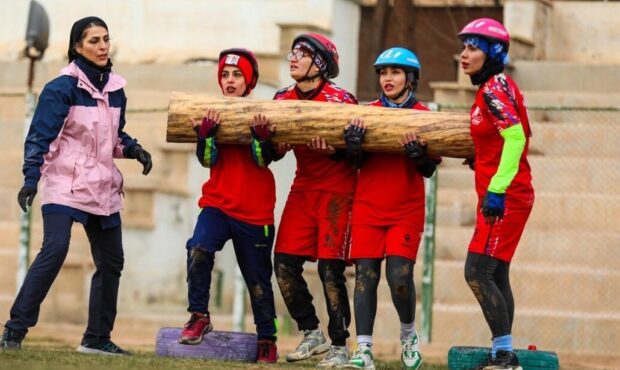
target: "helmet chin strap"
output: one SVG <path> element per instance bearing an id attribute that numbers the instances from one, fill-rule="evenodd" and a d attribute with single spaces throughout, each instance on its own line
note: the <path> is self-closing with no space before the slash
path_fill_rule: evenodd
<path id="1" fill-rule="evenodd" d="M 312 76 L 308 76 L 312 67 L 312 66 L 316 65 L 313 60 L 312 64 L 311 64 L 303 77 L 299 79 L 295 79 L 296 82 L 303 82 L 313 80 L 322 75 L 320 71 Z"/>
<path id="2" fill-rule="evenodd" d="M 399 94 L 395 97 L 394 98 L 390 98 L 390 100 L 394 101 L 394 102 L 401 98 L 404 95 L 409 92 L 410 88 L 408 85 L 409 84 L 406 84 Z"/>

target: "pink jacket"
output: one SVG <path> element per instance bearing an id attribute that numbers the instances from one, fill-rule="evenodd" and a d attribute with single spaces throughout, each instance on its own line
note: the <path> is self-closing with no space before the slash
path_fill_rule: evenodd
<path id="1" fill-rule="evenodd" d="M 122 210 L 123 177 L 115 164 L 113 158 L 124 158 L 123 149 L 137 142 L 123 132 L 126 98 L 123 91 L 126 81 L 118 75 L 111 72 L 107 83 L 101 93 L 96 89 L 83 72 L 73 62 L 61 71 L 61 75 L 46 86 L 41 96 L 26 143 L 24 173 L 26 177 L 26 185 L 30 181 L 36 185 L 36 174 L 33 169 L 31 177 L 27 171 L 28 164 L 37 162 L 37 155 L 42 155 L 44 160 L 40 168 L 40 174 L 42 185 L 40 191 L 42 204 L 58 204 L 72 207 L 96 215 L 109 215 Z M 62 118 L 62 125 L 57 135 L 52 139 L 46 152 L 45 144 L 46 136 L 52 136 L 55 130 L 53 124 Z"/>

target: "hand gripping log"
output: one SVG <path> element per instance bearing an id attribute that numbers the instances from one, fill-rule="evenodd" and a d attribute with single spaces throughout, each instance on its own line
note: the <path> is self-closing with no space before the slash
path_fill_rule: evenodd
<path id="1" fill-rule="evenodd" d="M 427 142 L 429 153 L 446 157 L 465 158 L 473 158 L 473 144 L 469 131 L 469 118 L 467 114 L 447 112 L 427 112 L 408 109 L 397 109 L 345 104 L 289 100 L 290 101 L 256 100 L 244 98 L 216 98 L 201 94 L 192 94 L 176 92 L 171 95 L 168 113 L 167 142 L 195 142 L 195 133 L 192 128 L 192 120 L 200 121 L 207 107 L 221 112 L 221 126 L 216 137 L 218 142 L 224 144 L 250 144 L 251 136 L 248 126 L 255 114 L 262 113 L 277 127 L 273 142 L 285 142 L 291 144 L 306 144 L 313 138 L 319 136 L 335 147 L 344 148 L 343 131 L 346 124 L 356 117 L 362 118 L 368 128 L 363 150 L 374 152 L 405 153 L 398 141 L 406 131 L 412 131 Z"/>

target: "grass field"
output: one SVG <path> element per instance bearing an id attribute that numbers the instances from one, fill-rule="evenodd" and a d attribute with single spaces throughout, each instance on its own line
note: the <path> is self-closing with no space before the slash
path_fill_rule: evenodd
<path id="1" fill-rule="evenodd" d="M 283 369 L 314 368 L 320 357 L 316 356 L 312 359 L 292 364 L 285 362 L 282 357 L 277 365 L 266 365 L 248 364 L 233 362 L 158 357 L 153 352 L 145 351 L 137 351 L 133 356 L 127 357 L 83 355 L 76 352 L 74 348 L 59 343 L 53 340 L 31 338 L 21 351 L 0 351 L 0 370 L 18 370 L 22 369 L 45 370 L 85 369 L 89 370 L 98 369 L 120 370 L 177 369 L 189 370 L 198 369 Z M 376 362 L 377 369 L 401 369 L 400 361 Z M 447 366 L 423 364 L 422 370 L 447 370 Z"/>

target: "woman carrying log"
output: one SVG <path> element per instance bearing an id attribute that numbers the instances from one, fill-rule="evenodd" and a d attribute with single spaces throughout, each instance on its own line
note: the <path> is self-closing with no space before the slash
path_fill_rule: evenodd
<path id="1" fill-rule="evenodd" d="M 406 155 L 382 153 L 365 153 L 360 149 L 365 137 L 366 127 L 361 119 L 356 119 L 345 128 L 344 139 L 347 145 L 347 159 L 356 168 L 360 169 L 353 203 L 352 222 L 352 233 L 350 258 L 356 265 L 356 282 L 354 296 L 354 306 L 358 347 L 345 367 L 359 369 L 375 369 L 372 348 L 372 336 L 377 306 L 377 289 L 380 278 L 382 260 L 386 258 L 386 272 L 393 303 L 400 319 L 401 361 L 404 369 L 419 369 L 422 361 L 420 354 L 419 341 L 414 325 L 416 300 L 413 270 L 424 225 L 425 203 L 424 177 L 432 176 L 440 159 L 426 156 L 426 143 L 411 132 L 406 132 L 400 142 Z M 381 52 L 374 65 L 382 90 L 382 96 L 369 104 L 374 106 L 429 111 L 427 107 L 417 101 L 415 94 L 420 75 L 421 65 L 416 55 L 408 49 L 396 47 Z"/>
<path id="2" fill-rule="evenodd" d="M 343 151 L 337 151 L 323 139 L 316 137 L 307 145 L 295 145 L 294 152 L 297 162 L 297 171 L 282 216 L 276 243 L 274 261 L 276 277 L 283 297 L 289 312 L 304 334 L 304 338 L 295 351 L 287 355 L 287 361 L 298 361 L 329 351 L 323 360 L 318 363 L 318 367 L 332 367 L 344 364 L 348 359 L 346 340 L 349 334 L 347 329 L 351 318 L 344 273 L 348 242 L 348 233 L 352 196 L 356 179 L 356 171 L 346 164 Z M 355 97 L 328 80 L 339 75 L 338 55 L 335 45 L 324 36 L 313 32 L 296 37 L 292 45 L 292 50 L 288 57 L 291 76 L 297 83 L 276 93 L 274 100 L 309 100 L 340 103 L 357 104 Z M 322 282 L 329 317 L 328 332 L 333 343 L 330 347 L 319 327 L 319 320 L 312 302 L 313 298 L 302 275 L 304 262 L 318 260 L 318 274 Z"/>
<path id="3" fill-rule="evenodd" d="M 124 88 L 126 81 L 111 70 L 112 64 L 109 58 L 110 38 L 106 23 L 98 17 L 86 17 L 75 22 L 71 29 L 68 51 L 69 65 L 61 71 L 61 75 L 47 84 L 42 91 L 25 143 L 23 172 L 25 177 L 24 185 L 18 193 L 18 202 L 24 211 L 32 204 L 40 179 L 43 226 L 43 245 L 28 272 L 10 313 L 0 344 L 3 349 L 19 349 L 28 329 L 37 323 L 40 306 L 62 266 L 69 249 L 72 225 L 77 221 L 83 225 L 90 242 L 91 251 L 96 269 L 91 282 L 88 324 L 78 351 L 84 353 L 110 355 L 124 355 L 129 354 L 109 340 L 116 316 L 119 281 L 124 262 L 120 211 L 122 207 L 123 179 L 113 160 L 117 158 L 137 159 L 143 166 L 143 175 L 148 174 L 152 166 L 151 155 L 124 131 L 126 102 Z"/>
<path id="4" fill-rule="evenodd" d="M 469 22 L 458 35 L 464 46 L 460 59 L 463 70 L 470 77 L 472 84 L 479 86 L 470 114 L 471 122 L 470 130 L 474 141 L 475 153 L 474 165 L 476 190 L 478 195 L 477 222 L 465 264 L 465 278 L 479 303 L 492 333 L 492 349 L 490 361 L 483 369 L 521 369 L 513 350 L 511 330 L 514 314 L 514 302 L 509 280 L 509 267 L 534 202 L 534 192 L 531 182 L 530 166 L 527 160 L 527 153 L 531 132 L 523 96 L 514 81 L 502 72 L 508 61 L 509 34 L 502 24 L 490 18 L 482 18 Z"/>
<path id="5" fill-rule="evenodd" d="M 250 127 L 253 139 L 251 145 L 227 145 L 217 146 L 215 136 L 221 123 L 219 112 L 208 109 L 201 123 L 194 122 L 194 128 L 197 134 L 197 158 L 204 167 L 210 168 L 210 179 L 202 186 L 202 196 L 198 203 L 201 210 L 193 234 L 187 243 L 187 276 L 190 319 L 185 325 L 178 342 L 184 344 L 199 344 L 205 334 L 212 330 L 209 312 L 209 294 L 215 253 L 222 249 L 226 241 L 232 239 L 238 264 L 250 294 L 251 305 L 258 334 L 258 363 L 273 363 L 277 361 L 275 310 L 271 278 L 273 272 L 271 253 L 274 237 L 275 182 L 272 172 L 267 168 L 272 159 L 264 155 L 272 152 L 270 140 L 273 132 L 264 116 L 256 115 Z M 224 96 L 245 97 L 254 89 L 258 79 L 258 64 L 253 52 L 246 49 L 228 49 L 220 52 L 218 68 L 218 82 Z"/>

